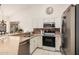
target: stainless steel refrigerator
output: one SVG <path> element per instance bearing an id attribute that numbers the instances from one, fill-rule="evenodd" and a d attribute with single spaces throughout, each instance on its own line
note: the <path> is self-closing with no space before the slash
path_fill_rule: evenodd
<path id="1" fill-rule="evenodd" d="M 63 19 L 65 23 L 65 26 L 63 28 L 65 27 L 65 32 L 64 30 L 63 37 L 65 37 L 61 39 L 64 41 L 63 44 L 63 49 L 65 53 L 65 54 L 69 55 L 73 55 L 71 54 L 75 55 L 79 55 L 79 4 L 73 6 L 72 4 L 69 8 L 68 6 L 67 10 L 63 13 L 63 16 L 66 16 L 64 18 L 66 19 Z"/>
<path id="2" fill-rule="evenodd" d="M 76 46 L 75 46 L 75 5 L 71 5 L 64 12 L 62 16 L 62 20 L 64 21 L 62 22 L 62 49 L 63 49 L 64 54 L 66 54 L 66 55 L 74 55 L 75 54 L 75 51 L 76 49 L 75 49 Z M 79 24 L 79 23 L 78 24 Z M 78 25 L 79 26 L 79 25 Z M 78 33 L 78 32 L 77 33 Z M 79 37 L 79 36 L 78 37 Z"/>
<path id="3" fill-rule="evenodd" d="M 75 10 L 75 22 L 76 20 L 75 27 L 76 31 L 75 32 L 76 37 L 75 38 L 75 54 L 78 55 L 79 55 L 79 4 L 78 4 L 74 7 L 76 7 Z"/>

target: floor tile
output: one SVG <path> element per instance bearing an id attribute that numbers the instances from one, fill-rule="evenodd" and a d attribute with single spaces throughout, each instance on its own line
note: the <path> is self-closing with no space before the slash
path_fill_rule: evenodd
<path id="1" fill-rule="evenodd" d="M 36 51 L 31 55 L 62 55 L 61 52 L 56 52 L 45 50 L 37 48 Z"/>

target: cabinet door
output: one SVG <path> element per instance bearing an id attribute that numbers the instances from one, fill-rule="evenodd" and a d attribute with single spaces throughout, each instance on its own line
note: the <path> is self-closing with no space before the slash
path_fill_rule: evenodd
<path id="1" fill-rule="evenodd" d="M 42 47 L 42 36 L 38 36 L 37 39 L 37 43 L 38 47 Z"/>
<path id="2" fill-rule="evenodd" d="M 6 36 L 2 36 L 0 39 L 0 55 L 7 54 L 6 48 L 7 50 L 7 43 L 6 45 L 7 37 Z"/>
<path id="3" fill-rule="evenodd" d="M 30 51 L 31 55 L 32 53 L 38 46 L 38 39 L 39 41 L 38 37 L 33 37 L 35 38 L 30 39 Z"/>
<path id="4" fill-rule="evenodd" d="M 9 37 L 6 42 L 5 44 L 7 45 L 7 49 L 4 50 L 6 50 L 8 54 L 18 54 L 19 43 L 20 37 L 16 36 L 9 36 Z"/>
<path id="5" fill-rule="evenodd" d="M 34 40 L 34 47 L 36 50 L 37 46 L 38 37 L 35 37 Z"/>
<path id="6" fill-rule="evenodd" d="M 61 41 L 61 35 L 56 35 L 56 44 L 55 42 L 56 46 L 56 50 L 60 51 Z"/>
<path id="7" fill-rule="evenodd" d="M 34 39 L 36 38 L 32 38 L 31 40 L 30 38 L 30 53 L 31 55 L 34 50 L 35 48 L 35 40 Z"/>
<path id="8" fill-rule="evenodd" d="M 0 38 L 0 55 L 4 53 L 4 40 L 3 42 L 2 38 Z"/>
<path id="9" fill-rule="evenodd" d="M 8 55 L 14 54 L 18 54 L 18 50 L 19 42 L 19 37 L 11 36 L 13 37 L 10 36 L 2 38 L 2 40 L 0 40 L 0 54 L 6 54 L 4 55 L 10 54 Z"/>
<path id="10" fill-rule="evenodd" d="M 35 37 L 31 39 L 30 40 L 30 53 L 32 54 L 33 51 L 38 47 L 42 47 L 42 36 L 39 36 Z"/>

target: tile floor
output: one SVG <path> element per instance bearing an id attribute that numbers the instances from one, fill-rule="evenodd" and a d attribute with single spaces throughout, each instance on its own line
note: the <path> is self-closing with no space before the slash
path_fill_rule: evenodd
<path id="1" fill-rule="evenodd" d="M 62 55 L 61 52 L 55 52 L 42 49 L 39 48 L 38 47 L 32 55 Z"/>

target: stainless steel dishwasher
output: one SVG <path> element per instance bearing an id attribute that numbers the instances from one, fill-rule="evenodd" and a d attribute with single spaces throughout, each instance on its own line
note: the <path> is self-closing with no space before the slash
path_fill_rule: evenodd
<path id="1" fill-rule="evenodd" d="M 18 54 L 21 55 L 29 55 L 30 53 L 29 54 L 30 49 L 29 51 L 30 47 L 30 40 L 29 39 L 25 41 L 24 41 L 19 44 L 19 49 Z"/>

